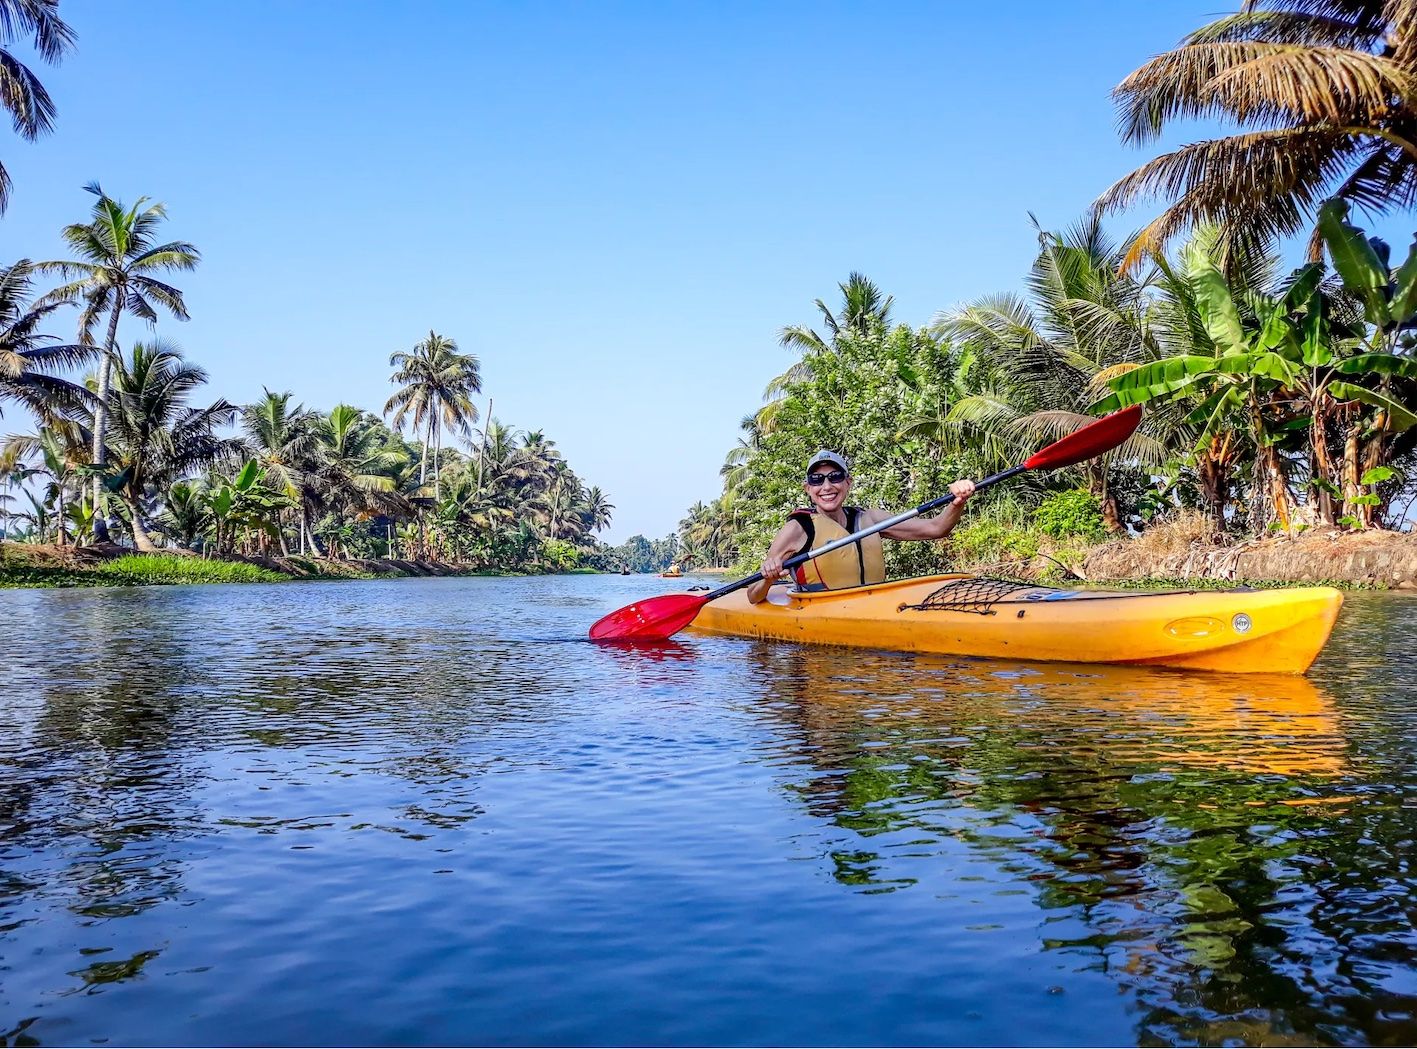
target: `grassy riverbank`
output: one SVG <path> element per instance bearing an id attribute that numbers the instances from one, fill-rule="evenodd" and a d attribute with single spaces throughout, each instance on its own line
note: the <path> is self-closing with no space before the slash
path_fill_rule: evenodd
<path id="1" fill-rule="evenodd" d="M 308 557 L 232 559 L 206 559 L 190 554 L 171 552 L 137 554 L 114 547 L 65 547 L 4 543 L 0 545 L 0 588 L 39 588 L 94 587 L 216 583 L 276 583 L 304 579 L 372 579 L 404 576 L 457 574 L 457 567 L 425 562 L 342 561 Z"/>
<path id="2" fill-rule="evenodd" d="M 21 587 L 42 588 L 127 586 L 194 583 L 267 583 L 288 581 L 292 577 L 260 566 L 238 562 L 206 560 L 178 555 L 132 555 L 88 563 L 77 562 L 63 563 L 8 553 L 0 565 L 0 587 L 9 588 Z"/>

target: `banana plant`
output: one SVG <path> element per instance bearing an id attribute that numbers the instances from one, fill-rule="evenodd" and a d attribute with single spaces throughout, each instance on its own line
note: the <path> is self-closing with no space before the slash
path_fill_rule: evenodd
<path id="1" fill-rule="evenodd" d="M 1298 432 L 1308 432 L 1311 485 L 1318 520 L 1333 525 L 1336 471 L 1329 448 L 1330 424 L 1339 405 L 1356 402 L 1381 407 L 1388 427 L 1397 433 L 1417 424 L 1417 414 L 1382 389 L 1382 378 L 1394 374 L 1417 378 L 1417 362 L 1380 352 L 1341 356 L 1345 332 L 1335 333 L 1322 285 L 1322 267 L 1316 262 L 1296 270 L 1280 294 L 1270 296 L 1251 294 L 1246 299 L 1254 320 L 1247 324 L 1221 272 L 1207 252 L 1194 245 L 1185 257 L 1186 271 L 1206 333 L 1216 351 L 1215 355 L 1177 355 L 1115 375 L 1107 384 L 1113 392 L 1092 407 L 1099 412 L 1132 404 L 1179 397 L 1200 398 L 1187 421 L 1199 428 L 1195 452 L 1210 447 L 1235 425 L 1247 427 L 1255 446 L 1257 482 L 1266 493 L 1276 526 L 1290 528 L 1288 465 L 1283 446 Z"/>
<path id="2" fill-rule="evenodd" d="M 1398 437 L 1413 427 L 1413 413 L 1406 408 L 1405 397 L 1417 396 L 1417 365 L 1408 353 L 1413 347 L 1412 336 L 1403 334 L 1417 327 L 1417 237 L 1401 265 L 1392 270 L 1388 245 L 1379 238 L 1369 237 L 1348 221 L 1349 203 L 1337 199 L 1324 202 L 1319 211 L 1318 231 L 1346 291 L 1360 301 L 1368 328 L 1361 339 L 1367 351 L 1336 366 L 1349 379 L 1333 383 L 1331 391 L 1336 401 L 1347 402 L 1341 486 L 1346 521 L 1369 526 L 1384 501 L 1376 495 L 1378 481 L 1364 480 L 1376 476 L 1388 481 L 1394 474 L 1386 464 L 1394 457 L 1394 444 L 1400 440 L 1410 451 L 1414 437 Z"/>
<path id="3" fill-rule="evenodd" d="M 242 530 L 243 541 L 249 540 L 253 533 L 279 539 L 278 516 L 280 511 L 295 504 L 293 500 L 264 486 L 265 471 L 255 459 L 246 462 L 234 477 L 206 492 L 205 503 L 215 525 L 215 543 L 218 553 L 225 549 L 238 528 Z"/>
<path id="4" fill-rule="evenodd" d="M 81 544 L 93 538 L 94 521 L 96 516 L 94 505 L 86 494 L 79 502 L 69 502 L 65 510 L 65 515 L 73 526 L 75 541 Z"/>

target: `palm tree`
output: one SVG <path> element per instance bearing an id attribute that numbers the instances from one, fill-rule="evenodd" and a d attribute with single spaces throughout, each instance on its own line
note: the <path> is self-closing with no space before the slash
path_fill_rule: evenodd
<path id="1" fill-rule="evenodd" d="M 1125 261 L 1130 266 L 1163 246 L 1177 231 L 1204 222 L 1219 224 L 1227 241 L 1252 244 L 1301 231 L 1324 199 L 1337 196 L 1378 212 L 1412 207 L 1417 195 L 1417 8 L 1409 0 L 1246 0 L 1240 12 L 1220 18 L 1188 35 L 1179 48 L 1151 59 L 1114 89 L 1123 140 L 1141 145 L 1156 140 L 1174 119 L 1228 119 L 1237 133 L 1187 145 L 1153 160 L 1116 182 L 1099 200 L 1107 208 L 1120 210 L 1143 198 L 1161 196 L 1173 202 L 1132 240 Z M 1319 249 L 1316 235 L 1309 246 L 1316 260 Z"/>
<path id="2" fill-rule="evenodd" d="M 49 482 L 45 488 L 42 504 L 46 507 L 53 506 L 58 540 L 62 546 L 67 540 L 65 524 L 69 517 L 66 507 L 81 470 L 87 465 L 87 434 L 79 424 L 71 420 L 56 419 L 36 433 L 10 436 L 0 450 L 0 473 L 4 473 L 13 483 L 48 477 Z M 42 527 L 49 517 L 33 519 Z"/>
<path id="3" fill-rule="evenodd" d="M 305 553 L 306 519 L 304 508 L 309 476 L 314 469 L 318 445 L 316 429 L 317 415 L 299 405 L 289 406 L 292 395 L 289 391 L 277 395 L 265 388 L 263 399 L 240 410 L 242 429 L 255 454 L 267 484 L 296 502 L 300 509 L 300 553 Z M 282 552 L 286 552 L 284 531 L 279 535 Z"/>
<path id="4" fill-rule="evenodd" d="M 779 345 L 798 351 L 802 356 L 787 371 L 771 380 L 765 389 L 764 396 L 769 405 L 759 416 L 761 425 L 770 425 L 773 413 L 770 406 L 781 400 L 789 384 L 803 381 L 810 377 L 813 358 L 830 351 L 844 335 L 867 336 L 875 329 L 889 327 L 893 296 L 883 296 L 879 287 L 859 272 L 851 272 L 847 281 L 838 285 L 842 295 L 842 305 L 836 314 L 819 298 L 813 301 L 821 314 L 827 337 L 806 326 L 786 326 L 779 332 Z"/>
<path id="5" fill-rule="evenodd" d="M 384 414 L 393 412 L 392 425 L 401 431 L 404 420 L 410 415 L 415 431 L 423 429 L 427 432 L 420 473 L 420 483 L 425 482 L 428 445 L 434 448 L 435 498 L 440 494 L 438 454 L 441 449 L 441 435 L 444 424 L 467 436 L 479 415 L 471 397 L 481 390 L 480 364 L 476 355 L 460 353 L 455 340 L 430 331 L 428 337 L 416 344 L 411 352 L 397 352 L 391 355 L 389 364 L 397 369 L 390 380 L 400 386 L 385 405 Z"/>
<path id="6" fill-rule="evenodd" d="M 130 209 L 105 194 L 96 182 L 84 188 L 97 197 L 89 222 L 67 225 L 61 233 L 77 259 L 37 263 L 37 270 L 58 272 L 69 282 L 44 297 L 45 302 L 84 300 L 79 323 L 80 343 L 93 345 L 93 327 L 105 312 L 109 315 L 97 383 L 97 402 L 93 430 L 93 462 L 103 466 L 111 369 L 118 360 L 118 324 L 125 311 L 155 325 L 159 306 L 181 321 L 189 318 L 181 292 L 154 275 L 171 271 L 192 271 L 200 260 L 200 252 L 188 242 L 155 243 L 159 225 L 166 217 L 165 206 L 142 197 Z M 100 489 L 96 479 L 94 499 L 97 505 Z"/>
<path id="7" fill-rule="evenodd" d="M 0 102 L 9 113 L 16 130 L 24 138 L 31 141 L 52 130 L 56 110 L 52 100 L 36 76 L 12 54 L 7 45 L 22 37 L 46 63 L 57 64 L 72 47 L 75 40 L 75 33 L 58 15 L 58 0 L 0 0 Z M 8 204 L 11 181 L 4 167 L 0 163 L 0 213 L 4 212 Z"/>
<path id="8" fill-rule="evenodd" d="M 128 510 L 136 549 L 147 552 L 157 549 L 142 520 L 149 493 L 166 491 L 171 484 L 193 473 L 242 456 L 245 450 L 242 440 L 219 437 L 216 430 L 233 422 L 238 408 L 222 399 L 205 408 L 187 407 L 187 398 L 208 380 L 205 370 L 185 362 L 176 347 L 160 339 L 149 344 L 135 343 L 128 360 L 118 359 L 109 396 L 110 436 L 105 449 L 111 453 L 113 478 L 109 483 Z"/>
<path id="9" fill-rule="evenodd" d="M 591 532 L 599 532 L 610 524 L 615 507 L 598 486 L 593 486 L 586 492 L 582 509 L 582 513 L 587 530 Z"/>
<path id="10" fill-rule="evenodd" d="M 38 334 L 38 326 L 60 304 L 29 305 L 33 266 L 28 260 L 21 260 L 9 267 L 0 268 L 0 398 L 8 397 L 22 403 L 43 421 L 60 412 L 72 412 L 87 407 L 93 398 L 86 389 L 50 374 L 51 369 L 85 363 L 97 353 L 92 347 L 72 344 L 58 344 L 54 337 Z"/>
<path id="11" fill-rule="evenodd" d="M 1063 235 L 1039 231 L 1040 251 L 1028 280 L 1032 303 L 1013 296 L 992 296 L 937 319 L 940 330 L 979 358 L 975 391 L 955 401 L 946 418 L 965 435 L 978 435 L 980 444 L 1014 461 L 1042 440 L 1055 440 L 1092 420 L 1086 413 L 1098 383 L 1114 371 L 1156 356 L 1147 340 L 1143 321 L 1147 284 L 1117 270 L 1121 252 L 1107 239 L 1095 212 Z M 1121 525 L 1108 471 L 1113 458 L 1157 464 L 1165 460 L 1165 448 L 1139 430 L 1114 455 L 1094 460 L 1083 466 L 1092 493 L 1099 498 L 1109 530 L 1118 531 Z"/>
<path id="12" fill-rule="evenodd" d="M 306 475 L 307 511 L 334 513 L 340 517 L 368 517 L 378 514 L 401 516 L 410 513 L 409 503 L 398 493 L 394 475 L 401 465 L 401 456 L 383 447 L 377 418 L 351 405 L 339 404 L 316 422 L 314 429 L 317 451 L 316 466 Z"/>

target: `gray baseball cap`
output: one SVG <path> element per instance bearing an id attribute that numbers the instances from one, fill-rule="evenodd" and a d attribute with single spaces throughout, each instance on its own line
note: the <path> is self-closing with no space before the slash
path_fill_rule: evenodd
<path id="1" fill-rule="evenodd" d="M 826 449 L 820 449 L 810 458 L 807 473 L 811 472 L 812 468 L 822 463 L 830 463 L 839 467 L 849 475 L 850 469 L 847 459 L 840 453 Z"/>

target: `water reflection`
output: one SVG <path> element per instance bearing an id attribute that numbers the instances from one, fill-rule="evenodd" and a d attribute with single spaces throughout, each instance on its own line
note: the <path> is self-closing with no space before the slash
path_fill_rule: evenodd
<path id="1" fill-rule="evenodd" d="M 0 596 L 43 643 L 0 674 L 0 1042 L 296 1043 L 1019 1043 L 1054 1029 L 1094 1042 L 1404 1043 L 1417 1039 L 1417 949 L 1411 857 L 1417 838 L 1417 697 L 1405 674 L 1417 608 L 1355 598 L 1313 680 L 993 663 L 697 638 L 644 647 L 584 642 L 584 624 L 641 594 L 616 577 Z"/>
<path id="2" fill-rule="evenodd" d="M 865 892 L 960 891 L 938 867 L 957 841 L 994 865 L 1001 894 L 1029 885 L 1042 912 L 1041 945 L 1110 975 L 1144 1006 L 1137 1036 L 1143 1045 L 1238 1040 L 1253 1044 L 1417 1039 L 1417 989 L 1410 977 L 1417 954 L 1403 845 L 1414 841 L 1414 810 L 1378 797 L 1358 777 L 1336 697 L 1306 678 L 1190 675 L 1151 670 L 1004 664 L 759 644 L 750 656 L 776 688 L 757 711 L 790 729 L 771 761 L 808 769 L 789 785 L 807 811 L 850 834 L 835 840 L 826 858 L 837 881 Z"/>

